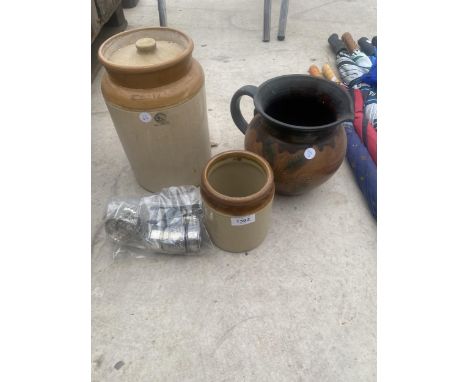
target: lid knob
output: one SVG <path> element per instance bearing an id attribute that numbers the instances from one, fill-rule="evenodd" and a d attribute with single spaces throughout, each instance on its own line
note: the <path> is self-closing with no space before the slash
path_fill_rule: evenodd
<path id="1" fill-rule="evenodd" d="M 138 53 L 147 53 L 155 51 L 156 47 L 156 42 L 157 41 L 152 38 L 141 38 L 136 41 L 135 45 L 137 49 Z"/>

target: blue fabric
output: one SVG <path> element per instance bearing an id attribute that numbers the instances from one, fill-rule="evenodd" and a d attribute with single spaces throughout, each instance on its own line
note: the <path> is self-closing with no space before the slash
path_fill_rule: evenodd
<path id="1" fill-rule="evenodd" d="M 372 67 L 369 72 L 364 75 L 360 78 L 360 82 L 363 82 L 369 85 L 375 90 L 377 90 L 377 63 L 375 63 Z"/>
<path id="2" fill-rule="evenodd" d="M 361 77 L 360 81 L 369 84 L 376 92 L 377 88 L 377 51 L 375 56 L 369 56 L 369 60 L 370 59 L 372 63 L 372 67 L 369 72 Z"/>
<path id="3" fill-rule="evenodd" d="M 353 123 L 344 123 L 345 130 L 347 135 L 347 158 L 359 187 L 365 198 L 369 207 L 371 213 L 377 220 L 377 168 L 365 146 L 362 143 L 354 128 Z"/>

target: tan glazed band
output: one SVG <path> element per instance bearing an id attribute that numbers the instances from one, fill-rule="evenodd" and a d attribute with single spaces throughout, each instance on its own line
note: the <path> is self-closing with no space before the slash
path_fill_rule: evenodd
<path id="1" fill-rule="evenodd" d="M 206 165 L 202 175 L 200 191 L 205 203 L 206 203 L 212 208 L 227 215 L 238 216 L 255 213 L 265 207 L 273 199 L 275 191 L 273 172 L 267 161 L 258 155 L 249 151 L 239 150 L 233 150 L 220 153 L 212 158 Z M 224 195 L 216 191 L 210 184 L 208 180 L 210 172 L 216 164 L 230 158 L 243 158 L 251 160 L 260 166 L 266 175 L 266 181 L 264 186 L 256 193 L 243 197 L 232 197 Z"/>
<path id="2" fill-rule="evenodd" d="M 181 31 L 171 28 L 153 28 L 143 28 L 119 33 L 108 39 L 99 49 L 98 56 L 106 71 L 102 79 L 101 88 L 105 99 L 114 105 L 133 110 L 145 110 L 162 108 L 179 104 L 195 96 L 200 90 L 204 83 L 204 74 L 201 65 L 191 57 L 194 46 L 192 39 Z M 109 60 L 109 55 L 121 44 L 120 40 L 138 39 L 138 37 L 164 36 L 166 34 L 178 39 L 184 46 L 183 52 L 178 56 L 165 62 L 142 66 L 123 65 L 114 63 Z M 137 94 L 134 89 L 138 89 Z"/>

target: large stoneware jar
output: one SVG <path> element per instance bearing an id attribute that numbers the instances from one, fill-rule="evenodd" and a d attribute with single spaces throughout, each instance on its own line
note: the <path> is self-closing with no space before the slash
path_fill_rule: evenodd
<path id="1" fill-rule="evenodd" d="M 118 135 L 139 184 L 148 191 L 157 192 L 163 187 L 181 185 L 199 185 L 203 168 L 211 156 L 204 83 L 204 75 L 202 67 L 192 56 L 194 43 L 185 33 L 171 28 L 152 27 L 126 31 L 113 36 L 103 43 L 99 50 L 99 58 L 106 70 L 101 83 L 102 92 Z"/>

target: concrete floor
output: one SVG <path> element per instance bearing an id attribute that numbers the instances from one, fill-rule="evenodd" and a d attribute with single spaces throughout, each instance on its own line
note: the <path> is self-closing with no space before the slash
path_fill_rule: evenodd
<path id="1" fill-rule="evenodd" d="M 273 212 L 273 225 L 265 243 L 248 254 L 231 254 L 215 249 L 200 256 L 178 257 L 155 255 L 142 258 L 124 257 L 114 260 L 111 247 L 105 239 L 102 218 L 107 199 L 113 195 L 140 195 L 147 194 L 136 183 L 109 116 L 100 91 L 101 70 L 92 87 L 92 381 L 278 381 L 363 382 L 376 380 L 376 225 L 354 180 L 348 164 L 344 163 L 332 179 L 312 193 L 294 198 L 276 197 Z M 271 43 L 261 43 L 263 1 L 240 0 L 222 1 L 208 0 L 190 1 L 172 0 L 167 2 L 169 26 L 185 30 L 195 42 L 194 57 L 204 66 L 211 138 L 220 144 L 212 152 L 243 148 L 243 137 L 231 120 L 229 106 L 231 96 L 241 85 L 252 84 L 257 85 L 274 76 L 290 73 L 305 73 L 311 63 L 335 63 L 327 42 L 329 34 L 350 31 L 356 38 L 376 35 L 376 6 L 373 0 L 349 1 L 291 0 L 285 42 L 276 41 L 279 1 L 273 1 Z M 154 0 L 140 0 L 138 7 L 124 11 L 131 28 L 159 24 Z M 243 99 L 242 108 L 251 113 L 250 101 Z"/>

